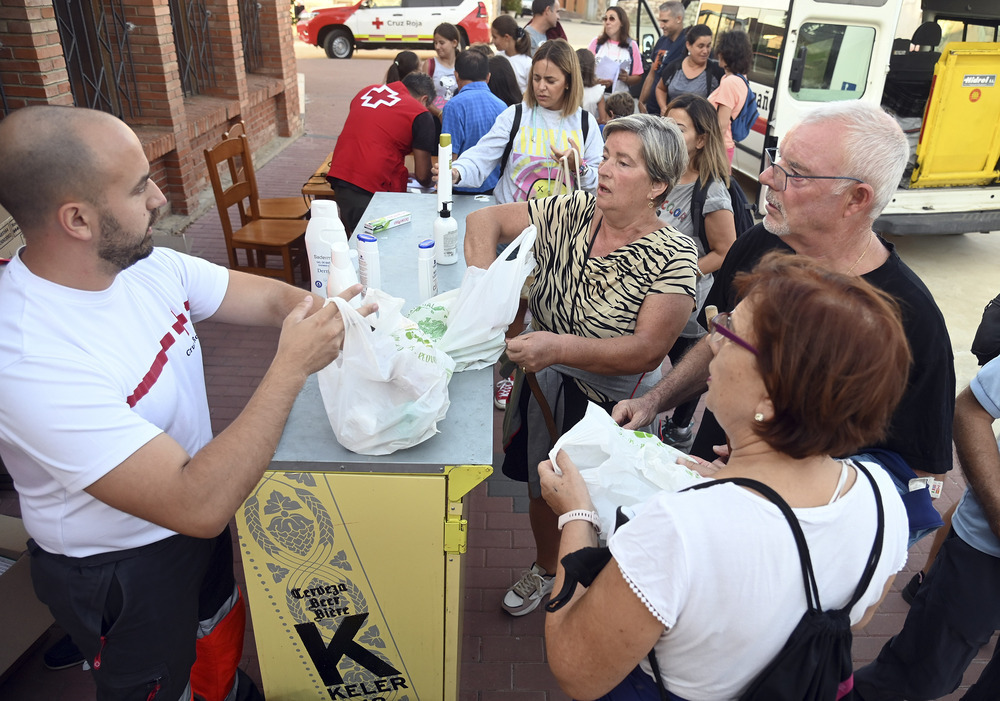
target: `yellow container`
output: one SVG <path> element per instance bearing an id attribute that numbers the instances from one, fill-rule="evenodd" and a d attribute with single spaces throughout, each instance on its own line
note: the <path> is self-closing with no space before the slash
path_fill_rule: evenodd
<path id="1" fill-rule="evenodd" d="M 990 184 L 998 179 L 997 163 L 1000 158 L 1000 86 L 996 83 L 1000 70 L 1000 43 L 954 42 L 947 45 L 935 67 L 933 87 L 926 110 L 920 140 L 916 153 L 917 164 L 911 175 L 912 188 Z"/>

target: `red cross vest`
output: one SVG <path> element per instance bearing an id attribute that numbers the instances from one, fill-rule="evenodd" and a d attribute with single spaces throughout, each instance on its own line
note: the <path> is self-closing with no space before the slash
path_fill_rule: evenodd
<path id="1" fill-rule="evenodd" d="M 422 104 L 412 97 L 402 82 L 394 82 L 387 85 L 374 85 L 362 89 L 351 102 L 348 117 L 334 149 L 329 175 L 353 184 L 369 192 L 405 192 L 408 176 L 404 163 L 404 157 L 412 151 L 412 130 L 414 118 L 427 110 Z"/>

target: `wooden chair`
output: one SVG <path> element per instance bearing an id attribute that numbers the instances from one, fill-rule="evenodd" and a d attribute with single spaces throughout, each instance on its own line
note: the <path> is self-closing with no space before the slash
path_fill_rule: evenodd
<path id="1" fill-rule="evenodd" d="M 213 148 L 205 149 L 204 153 L 225 239 L 231 269 L 272 277 L 278 277 L 294 285 L 294 265 L 299 264 L 303 281 L 310 279 L 304 239 L 307 222 L 303 220 L 277 219 L 263 219 L 257 200 L 251 195 L 257 190 L 253 169 L 245 169 L 245 179 L 237 179 L 228 187 L 223 187 L 219 167 L 226 162 L 232 173 L 237 158 L 249 159 L 249 149 L 246 136 L 225 140 Z M 239 204 L 247 214 L 247 221 L 243 221 L 240 228 L 234 232 L 230 217 L 230 208 Z M 279 255 L 282 261 L 282 269 L 266 267 L 267 255 Z M 240 249 L 247 260 L 245 264 L 240 261 Z"/>
<path id="2" fill-rule="evenodd" d="M 309 179 L 302 185 L 302 194 L 304 201 L 311 203 L 312 199 L 335 199 L 334 189 L 326 178 L 327 174 L 331 168 L 333 151 L 331 151 Z"/>
<path id="3" fill-rule="evenodd" d="M 296 197 L 260 198 L 258 193 L 256 184 L 254 184 L 252 198 L 257 201 L 261 219 L 303 219 L 309 209 L 308 204 Z M 238 161 L 230 161 L 230 174 L 233 181 L 248 179 L 247 172 L 253 170 L 253 165 L 251 151 L 247 140 L 246 155 Z M 224 140 L 233 139 L 247 139 L 245 123 L 241 121 L 233 125 L 223 136 Z M 241 222 L 245 225 L 249 220 L 249 214 L 241 203 L 240 208 Z"/>

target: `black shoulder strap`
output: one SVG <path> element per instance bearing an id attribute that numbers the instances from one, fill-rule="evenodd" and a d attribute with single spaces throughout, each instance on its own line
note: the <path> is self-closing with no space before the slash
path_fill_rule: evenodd
<path id="1" fill-rule="evenodd" d="M 704 220 L 703 209 L 707 194 L 707 189 L 701 185 L 700 175 L 695 181 L 689 211 L 689 215 L 691 220 L 694 238 L 700 240 L 705 253 L 709 253 L 712 249 L 707 239 L 704 228 Z"/>
<path id="2" fill-rule="evenodd" d="M 590 120 L 591 114 L 586 110 L 582 110 L 581 119 L 581 129 L 584 142 L 580 147 L 585 150 L 585 144 L 589 132 Z"/>
<path id="3" fill-rule="evenodd" d="M 514 117 L 511 128 L 507 145 L 503 154 L 500 165 L 499 177 L 502 179 L 506 166 L 512 150 L 514 141 L 516 137 L 519 128 L 522 115 L 523 103 L 518 103 L 515 108 Z"/>

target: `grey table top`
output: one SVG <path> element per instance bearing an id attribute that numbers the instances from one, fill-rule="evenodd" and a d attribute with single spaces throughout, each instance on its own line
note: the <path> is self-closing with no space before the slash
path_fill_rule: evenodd
<path id="1" fill-rule="evenodd" d="M 440 473 L 444 465 L 492 464 L 494 411 L 492 402 L 493 368 L 486 369 L 456 373 L 449 383 L 450 406 L 444 420 L 438 424 L 439 433 L 419 445 L 384 456 L 364 456 L 349 451 L 338 443 L 325 413 L 316 377 L 311 375 L 296 401 L 273 459 L 271 469 L 283 470 L 337 472 Z M 433 220 L 437 217 L 436 194 L 376 193 L 362 218 L 362 222 L 403 210 L 412 212 L 412 222 L 388 230 L 378 235 L 382 285 L 385 291 L 406 301 L 405 310 L 418 305 L 417 248 L 419 241 L 432 237 Z M 462 255 L 466 217 L 471 211 L 495 203 L 491 196 L 484 202 L 468 195 L 456 195 L 453 215 L 458 223 L 459 243 L 459 263 L 437 267 L 439 293 L 459 287 L 466 266 Z"/>

